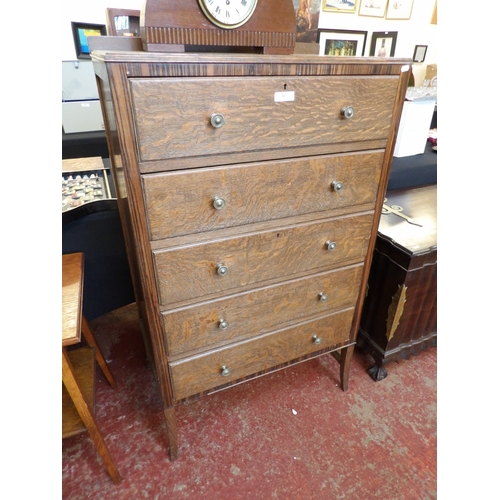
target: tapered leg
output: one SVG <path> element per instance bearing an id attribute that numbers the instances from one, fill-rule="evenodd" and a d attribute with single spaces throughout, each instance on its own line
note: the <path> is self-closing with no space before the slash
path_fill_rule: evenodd
<path id="1" fill-rule="evenodd" d="M 116 388 L 116 383 L 111 373 L 98 345 L 97 344 L 85 316 L 82 316 L 82 332 L 89 346 L 95 349 L 96 359 L 111 387 Z"/>
<path id="2" fill-rule="evenodd" d="M 177 459 L 178 453 L 178 440 L 177 427 L 175 414 L 175 410 L 173 407 L 164 409 L 164 414 L 167 428 L 167 432 L 169 441 L 169 450 L 170 460 L 173 461 Z"/>
<path id="3" fill-rule="evenodd" d="M 340 381 L 341 387 L 344 391 L 348 391 L 349 376 L 350 366 L 352 358 L 354 352 L 355 344 L 341 350 L 340 359 Z"/>
<path id="4" fill-rule="evenodd" d="M 119 472 L 115 466 L 103 437 L 86 400 L 77 381 L 71 362 L 65 349 L 63 347 L 62 352 L 62 380 L 82 420 L 85 425 L 94 444 L 103 461 L 114 483 L 121 483 L 121 478 Z"/>

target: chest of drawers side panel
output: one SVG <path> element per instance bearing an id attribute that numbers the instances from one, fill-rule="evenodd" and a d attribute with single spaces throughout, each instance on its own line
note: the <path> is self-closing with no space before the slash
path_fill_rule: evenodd
<path id="1" fill-rule="evenodd" d="M 401 65 L 395 65 L 394 69 L 399 71 L 399 79 L 395 97 L 391 124 L 384 156 L 383 165 L 379 181 L 372 227 L 369 241 L 364 262 L 364 270 L 357 303 L 355 308 L 351 332 L 351 340 L 355 341 L 357 336 L 364 299 L 366 292 L 370 269 L 377 237 L 377 233 L 389 177 L 390 166 L 392 161 L 397 135 L 408 84 L 410 66 L 408 63 Z"/>
<path id="2" fill-rule="evenodd" d="M 124 64 L 108 64 L 100 72 L 105 71 L 105 78 L 100 80 L 101 93 L 106 96 L 106 103 L 103 107 L 107 127 L 106 131 L 108 143 L 112 145 L 110 161 L 120 183 L 117 193 L 119 200 L 120 214 L 128 254 L 132 264 L 132 274 L 139 301 L 138 305 L 147 339 L 147 347 L 157 374 L 163 401 L 166 407 L 173 405 L 173 400 L 168 368 L 163 352 L 165 345 L 158 303 L 158 295 L 154 278 L 154 270 L 151 255 L 147 225 L 138 165 L 138 161 L 128 81 Z"/>

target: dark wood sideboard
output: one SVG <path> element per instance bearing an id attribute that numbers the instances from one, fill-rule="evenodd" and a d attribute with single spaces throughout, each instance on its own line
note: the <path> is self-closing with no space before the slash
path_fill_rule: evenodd
<path id="1" fill-rule="evenodd" d="M 404 218 L 392 212 L 382 214 L 380 222 L 360 324 L 357 345 L 373 356 L 375 364 L 369 371 L 370 376 L 377 381 L 384 379 L 388 375 L 385 366 L 389 362 L 407 358 L 437 344 L 437 208 L 436 203 L 437 185 L 430 185 L 415 188 L 389 191 L 384 205 L 388 207 L 397 207 L 395 211 L 411 218 L 415 223 L 409 222 Z"/>

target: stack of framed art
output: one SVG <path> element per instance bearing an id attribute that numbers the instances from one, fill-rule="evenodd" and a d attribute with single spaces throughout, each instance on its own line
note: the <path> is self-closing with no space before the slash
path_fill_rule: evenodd
<path id="1" fill-rule="evenodd" d="M 322 0 L 322 10 L 327 12 L 350 13 L 357 13 L 361 16 L 375 17 L 384 18 L 392 20 L 410 20 L 414 0 Z"/>

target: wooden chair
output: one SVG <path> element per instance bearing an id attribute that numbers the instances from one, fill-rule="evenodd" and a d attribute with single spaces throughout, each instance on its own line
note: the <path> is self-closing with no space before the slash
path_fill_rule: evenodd
<path id="1" fill-rule="evenodd" d="M 116 483 L 121 482 L 121 477 L 113 461 L 98 425 L 94 417 L 95 371 L 95 363 L 96 359 L 106 378 L 112 387 L 116 387 L 115 381 L 97 344 L 87 321 L 82 313 L 83 281 L 83 269 L 84 257 L 83 253 L 75 253 L 62 256 L 62 379 L 63 383 L 62 398 L 62 438 L 68 437 L 87 430 L 112 479 Z M 80 343 L 82 332 L 89 346 L 68 350 L 68 346 Z"/>

